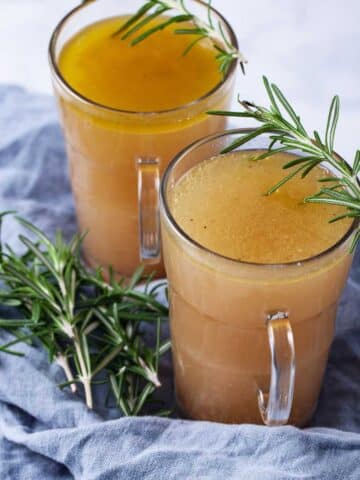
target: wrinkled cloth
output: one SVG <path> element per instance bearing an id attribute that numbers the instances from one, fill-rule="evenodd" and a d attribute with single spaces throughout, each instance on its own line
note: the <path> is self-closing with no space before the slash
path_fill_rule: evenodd
<path id="1" fill-rule="evenodd" d="M 357 254 L 348 284 L 342 298 L 337 321 L 337 334 L 333 344 L 317 410 L 308 428 L 281 427 L 273 428 L 250 425 L 228 425 L 151 417 L 114 419 L 101 408 L 94 412 L 89 411 L 79 397 L 57 387 L 65 379 L 58 366 L 48 364 L 46 353 L 40 347 L 25 345 L 18 348 L 27 355 L 21 358 L 0 354 L 0 480 L 69 480 L 74 478 L 83 480 L 184 479 L 284 480 L 295 479 L 360 479 L 360 318 L 360 254 Z M 0 91 L 0 210 L 15 210 L 51 235 L 59 226 L 69 238 L 76 230 L 75 214 L 68 178 L 63 140 L 53 99 L 28 93 L 19 88 L 1 86 Z M 17 248 L 19 227 L 13 220 L 6 220 L 2 239 Z M 171 389 L 171 364 L 164 361 L 163 370 L 166 396 Z M 9 336 L 1 332 L 0 343 Z"/>

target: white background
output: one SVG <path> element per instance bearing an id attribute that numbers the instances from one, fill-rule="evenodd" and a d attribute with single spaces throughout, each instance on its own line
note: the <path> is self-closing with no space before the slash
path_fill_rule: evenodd
<path id="1" fill-rule="evenodd" d="M 260 102 L 266 101 L 260 77 L 265 74 L 280 86 L 295 105 L 309 129 L 323 129 L 329 104 L 334 93 L 341 95 L 342 107 L 336 149 L 351 161 L 355 150 L 360 146 L 360 0 L 213 0 L 213 4 L 227 17 L 237 33 L 241 47 L 249 61 L 246 77 L 239 77 L 238 90 L 243 98 Z M 52 30 L 63 15 L 79 2 L 74 0 L 0 0 L 0 83 L 15 83 L 40 92 L 51 92 L 47 62 L 47 45 Z"/>

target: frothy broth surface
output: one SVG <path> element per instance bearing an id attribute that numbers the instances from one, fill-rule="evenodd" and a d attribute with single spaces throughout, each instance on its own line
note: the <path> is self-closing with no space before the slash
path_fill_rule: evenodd
<path id="1" fill-rule="evenodd" d="M 170 209 L 177 223 L 191 238 L 211 250 L 227 257 L 249 262 L 262 263 L 284 263 L 302 260 L 313 256 L 331 247 L 344 235 L 352 221 L 348 219 L 329 224 L 329 220 L 343 213 L 342 207 L 321 204 L 304 204 L 303 199 L 319 190 L 321 184 L 317 181 L 322 177 L 330 175 L 318 166 L 306 178 L 296 177 L 269 196 L 265 195 L 267 191 L 284 177 L 290 171 L 281 169 L 283 165 L 296 157 L 281 152 L 267 159 L 258 161 L 252 160 L 263 151 L 248 150 L 216 157 L 199 164 L 185 174 L 173 188 L 169 196 Z"/>
<path id="2" fill-rule="evenodd" d="M 124 16 L 109 19 L 95 23 L 79 32 L 64 46 L 59 59 L 60 70 L 64 77 L 73 88 L 84 96 L 98 103 L 114 108 L 131 111 L 151 112 L 172 109 L 191 102 L 205 95 L 216 87 L 222 80 L 215 57 L 216 53 L 210 41 L 205 39 L 200 42 L 185 56 L 184 51 L 196 37 L 189 35 L 175 35 L 173 31 L 176 27 L 170 27 L 151 36 L 135 46 L 131 46 L 130 39 L 122 40 L 120 35 L 113 35 L 125 22 L 130 17 Z M 164 16 L 148 24 L 147 29 L 164 21 Z M 139 30 L 136 35 L 143 31 Z"/>

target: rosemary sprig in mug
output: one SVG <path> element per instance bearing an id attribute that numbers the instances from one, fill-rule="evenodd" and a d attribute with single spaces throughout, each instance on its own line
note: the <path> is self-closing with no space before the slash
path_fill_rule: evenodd
<path id="1" fill-rule="evenodd" d="M 298 115 L 279 88 L 274 84 L 270 84 L 267 78 L 263 77 L 264 84 L 270 101 L 270 107 L 266 108 L 247 101 L 238 100 L 243 111 L 213 111 L 208 114 L 251 119 L 255 120 L 262 125 L 250 133 L 240 137 L 223 150 L 223 154 L 232 151 L 264 133 L 269 133 L 271 141 L 267 152 L 259 156 L 254 160 L 261 160 L 280 152 L 289 152 L 296 150 L 305 154 L 283 165 L 284 170 L 290 169 L 292 171 L 266 193 L 271 194 L 298 174 L 303 178 L 314 168 L 321 164 L 336 172 L 338 176 L 326 176 L 318 181 L 326 185 L 316 193 L 304 199 L 305 203 L 322 203 L 343 206 L 346 210 L 344 214 L 332 219 L 330 222 L 338 221 L 344 218 L 360 218 L 360 186 L 358 178 L 360 171 L 360 150 L 357 150 L 352 167 L 343 159 L 334 152 L 334 141 L 339 115 L 340 100 L 338 96 L 334 97 L 330 106 L 324 138 L 322 139 L 318 131 L 314 131 L 312 136 L 308 134 Z M 351 250 L 353 251 L 360 239 L 360 226 L 354 236 Z"/>
<path id="2" fill-rule="evenodd" d="M 143 41 L 152 35 L 172 25 L 179 25 L 184 24 L 183 28 L 176 28 L 173 30 L 175 35 L 187 35 L 192 37 L 188 47 L 184 50 L 183 54 L 187 55 L 197 43 L 206 38 L 211 40 L 216 51 L 216 59 L 218 62 L 220 71 L 225 77 L 233 61 L 238 61 L 243 72 L 244 72 L 244 65 L 247 61 L 241 52 L 231 44 L 231 42 L 224 30 L 220 21 L 216 23 L 213 18 L 211 6 L 211 0 L 208 3 L 208 15 L 207 22 L 201 19 L 190 11 L 186 5 L 184 0 L 147 0 L 138 10 L 135 14 L 130 17 L 127 22 L 114 32 L 113 37 L 119 36 L 123 40 L 131 39 L 130 44 L 134 46 Z M 175 14 L 170 17 L 164 17 L 171 12 Z M 157 19 L 163 20 L 158 23 L 153 22 Z M 85 3 L 94 0 L 85 0 Z"/>
<path id="3" fill-rule="evenodd" d="M 84 390 L 87 407 L 93 408 L 92 386 L 100 381 L 110 385 L 117 404 L 125 415 L 139 415 L 151 395 L 160 385 L 158 375 L 159 359 L 170 347 L 170 342 L 160 343 L 161 322 L 168 316 L 168 309 L 156 299 L 159 286 L 150 287 L 151 277 L 147 278 L 143 292 L 136 288 L 142 278 L 142 269 L 137 270 L 128 285 L 123 281 L 116 281 L 111 272 L 109 283 L 104 281 L 101 269 L 91 273 L 85 269 L 78 256 L 83 238 L 77 235 L 67 245 L 59 232 L 54 243 L 47 236 L 32 224 L 20 219 L 20 223 L 37 238 L 35 242 L 24 236 L 19 237 L 27 251 L 22 255 L 18 255 L 7 246 L 2 250 L 0 260 L 0 278 L 7 287 L 0 291 L 0 304 L 14 306 L 21 315 L 18 319 L 0 318 L 0 327 L 14 335 L 14 339 L 0 347 L 1 352 L 23 356 L 13 348 L 19 343 L 39 341 L 48 352 L 50 361 L 56 361 L 62 368 L 68 380 L 61 387 L 69 386 L 74 393 L 80 384 Z M 155 347 L 149 348 L 142 339 L 142 326 L 144 322 L 153 325 L 156 334 Z M 102 371 L 102 377 L 97 378 Z"/>

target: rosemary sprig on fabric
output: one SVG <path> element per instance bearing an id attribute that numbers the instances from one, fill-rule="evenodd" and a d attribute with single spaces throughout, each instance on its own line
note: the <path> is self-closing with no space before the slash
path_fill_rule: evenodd
<path id="1" fill-rule="evenodd" d="M 360 149 L 356 152 L 352 168 L 343 158 L 334 152 L 334 141 L 339 116 L 340 102 L 339 97 L 335 96 L 331 103 L 324 137 L 322 138 L 318 131 L 314 131 L 312 136 L 307 132 L 299 116 L 280 90 L 275 84 L 271 84 L 266 77 L 262 77 L 270 102 L 270 107 L 266 108 L 247 101 L 238 100 L 243 111 L 213 111 L 208 114 L 244 118 L 255 120 L 262 125 L 252 132 L 241 136 L 224 149 L 223 153 L 229 152 L 264 134 L 269 134 L 271 141 L 267 151 L 255 159 L 260 160 L 280 152 L 300 151 L 303 155 L 283 165 L 284 170 L 290 169 L 290 173 L 268 191 L 269 196 L 286 183 L 299 174 L 303 179 L 316 167 L 321 164 L 328 167 L 331 172 L 335 172 L 337 176 L 328 175 L 318 180 L 325 186 L 318 191 L 303 200 L 308 203 L 324 203 L 345 207 L 345 213 L 331 220 L 333 222 L 346 218 L 360 218 L 360 186 L 358 178 L 360 171 Z M 358 227 L 352 246 L 352 251 L 360 240 L 360 230 Z"/>
<path id="2" fill-rule="evenodd" d="M 225 77 L 233 61 L 238 61 L 244 74 L 245 70 L 244 66 L 247 61 L 241 52 L 233 45 L 227 36 L 220 21 L 216 23 L 213 17 L 211 7 L 211 1 L 208 2 L 208 21 L 203 21 L 191 12 L 185 4 L 185 0 L 147 0 L 139 9 L 136 13 L 129 18 L 127 22 L 113 34 L 115 36 L 120 35 L 122 40 L 131 39 L 130 44 L 134 46 L 145 40 L 152 35 L 174 24 L 181 26 L 174 29 L 174 34 L 179 35 L 188 35 L 193 38 L 184 52 L 186 56 L 197 43 L 206 38 L 211 40 L 216 51 L 216 58 L 219 64 L 219 70 Z M 151 22 L 171 12 L 175 14 L 170 17 L 164 17 L 163 20 L 155 24 Z"/>
<path id="3" fill-rule="evenodd" d="M 170 342 L 160 343 L 161 322 L 168 317 L 168 309 L 157 300 L 157 292 L 161 285 L 150 287 L 151 277 L 147 278 L 143 291 L 136 289 L 143 278 L 141 268 L 136 272 L 130 282 L 117 281 L 110 270 L 110 281 L 105 283 L 101 269 L 93 273 L 86 270 L 80 260 L 79 252 L 83 238 L 77 234 L 68 245 L 59 232 L 53 242 L 35 226 L 22 219 L 17 220 L 35 237 L 35 241 L 22 235 L 20 239 L 26 252 L 19 256 L 7 245 L 1 250 L 0 277 L 6 287 L 0 291 L 0 305 L 16 306 L 20 317 L 16 319 L 0 318 L 0 327 L 13 334 L 14 339 L 0 347 L 0 351 L 15 355 L 23 355 L 14 349 L 19 343 L 37 341 L 48 351 L 49 361 L 56 361 L 62 367 L 67 380 L 61 387 L 69 386 L 74 393 L 80 384 L 83 388 L 87 406 L 93 409 L 93 396 L 92 387 L 100 373 L 112 389 L 118 406 L 125 415 L 138 415 L 153 392 L 161 385 L 158 376 L 159 359 L 170 347 Z M 156 336 L 155 345 L 150 348 L 143 340 L 142 327 L 146 323 L 151 324 Z"/>

